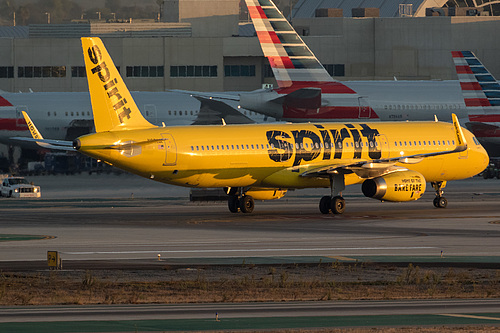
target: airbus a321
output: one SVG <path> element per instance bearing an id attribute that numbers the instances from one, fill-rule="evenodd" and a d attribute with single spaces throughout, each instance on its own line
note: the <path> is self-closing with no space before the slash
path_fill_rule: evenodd
<path id="1" fill-rule="evenodd" d="M 186 126 L 157 127 L 151 124 L 142 116 L 104 46 L 99 38 L 81 38 L 93 111 L 96 133 L 79 137 L 73 143 L 36 139 L 46 147 L 72 147 L 82 153 L 101 160 L 132 173 L 161 182 L 188 187 L 227 188 L 229 211 L 248 213 L 254 210 L 254 199 L 264 200 L 282 198 L 288 189 L 315 188 L 330 188 L 330 194 L 321 198 L 319 205 L 321 213 L 343 213 L 345 208 L 342 192 L 346 185 L 361 184 L 363 192 L 367 197 L 388 201 L 410 201 L 419 199 L 425 191 L 427 182 L 431 183 L 436 192 L 435 207 L 446 207 L 447 203 L 442 190 L 447 181 L 471 177 L 483 170 L 489 162 L 488 155 L 474 136 L 460 126 L 457 118 L 453 114 L 453 123 L 437 122 L 391 122 L 228 125 Z M 37 135 L 34 125 L 27 116 L 28 127 Z"/>

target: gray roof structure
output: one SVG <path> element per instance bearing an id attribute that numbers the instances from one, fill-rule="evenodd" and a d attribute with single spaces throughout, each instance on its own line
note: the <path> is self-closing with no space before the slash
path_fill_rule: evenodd
<path id="1" fill-rule="evenodd" d="M 0 38 L 29 38 L 29 27 L 27 26 L 0 26 Z"/>
<path id="2" fill-rule="evenodd" d="M 343 9 L 343 17 L 352 17 L 352 8 L 379 8 L 380 12 L 380 17 L 399 17 L 399 4 L 413 4 L 413 11 L 416 11 L 425 0 L 299 0 L 297 4 L 294 7 L 292 12 L 293 18 L 310 18 L 315 17 L 315 11 L 319 8 L 338 8 Z"/>

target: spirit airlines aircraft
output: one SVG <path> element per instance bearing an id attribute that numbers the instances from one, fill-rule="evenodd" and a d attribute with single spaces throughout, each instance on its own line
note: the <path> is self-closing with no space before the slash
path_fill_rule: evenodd
<path id="1" fill-rule="evenodd" d="M 346 185 L 361 184 L 364 195 L 380 200 L 395 201 L 409 201 L 419 199 L 426 189 L 426 182 L 430 182 L 436 191 L 435 207 L 445 207 L 447 202 L 441 193 L 447 181 L 471 177 L 484 169 L 489 161 L 488 155 L 473 135 L 460 127 L 457 117 L 453 115 L 453 124 L 440 122 L 390 122 L 278 124 L 183 126 L 156 127 L 142 116 L 100 39 L 96 38 L 81 38 L 93 110 L 96 133 L 79 137 L 72 143 L 40 139 L 32 121 L 25 119 L 36 141 L 46 146 L 67 148 L 71 146 L 80 152 L 141 176 L 165 183 L 193 187 L 223 187 L 227 189 L 229 211 L 250 213 L 254 207 L 254 199 L 264 200 L 281 198 L 288 189 L 313 188 L 331 188 L 331 194 L 323 197 L 318 205 L 322 213 L 344 213 L 345 202 L 341 195 Z"/>

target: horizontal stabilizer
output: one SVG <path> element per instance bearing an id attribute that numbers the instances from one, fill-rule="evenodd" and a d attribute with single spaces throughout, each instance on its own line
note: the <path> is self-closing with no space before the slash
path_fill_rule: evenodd
<path id="1" fill-rule="evenodd" d="M 196 119 L 193 123 L 193 125 L 218 125 L 222 124 L 222 118 L 226 124 L 247 124 L 254 123 L 254 121 L 232 107 L 225 103 L 221 101 L 206 98 L 197 96 L 192 96 L 201 102 L 200 110 Z"/>
<path id="2" fill-rule="evenodd" d="M 196 98 L 199 97 L 210 99 L 212 99 L 237 101 L 241 100 L 238 94 L 220 93 L 206 93 L 194 91 L 171 89 L 167 90 L 170 92 L 174 92 L 184 94 L 186 94 Z"/>

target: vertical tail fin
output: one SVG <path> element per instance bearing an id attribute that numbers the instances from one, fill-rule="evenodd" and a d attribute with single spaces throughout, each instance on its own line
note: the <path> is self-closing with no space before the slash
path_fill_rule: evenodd
<path id="1" fill-rule="evenodd" d="M 492 125 L 500 126 L 500 86 L 497 81 L 473 53 L 469 51 L 453 51 L 452 54 L 467 110 L 470 122 L 482 123 Z"/>
<path id="2" fill-rule="evenodd" d="M 308 47 L 274 4 L 271 0 L 245 0 L 264 54 L 268 59 L 280 89 L 295 86 L 298 88 L 329 86 L 329 91 L 322 91 L 332 93 L 355 93 L 351 89 L 332 78 Z"/>
<path id="3" fill-rule="evenodd" d="M 115 130 L 148 128 L 155 127 L 144 118 L 140 112 L 131 95 L 102 42 L 99 38 L 81 38 L 87 77 L 93 112 L 96 132 L 101 132 Z"/>

